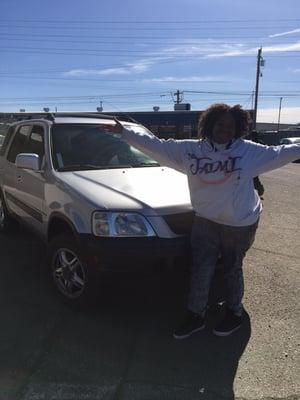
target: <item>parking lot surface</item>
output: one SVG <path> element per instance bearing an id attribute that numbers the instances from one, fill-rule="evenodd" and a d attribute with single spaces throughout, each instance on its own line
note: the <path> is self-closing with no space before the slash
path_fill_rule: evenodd
<path id="1" fill-rule="evenodd" d="M 72 310 L 63 304 L 52 289 L 43 264 L 45 249 L 41 243 L 25 230 L 10 236 L 0 235 L 0 261 L 1 269 L 0 292 L 0 400 L 136 400 L 169 400 L 299 399 L 299 315 L 300 219 L 300 164 L 293 163 L 261 177 L 266 190 L 263 213 L 255 242 L 245 261 L 245 297 L 244 302 L 248 317 L 243 328 L 226 338 L 217 337 L 210 333 L 220 311 L 211 309 L 207 329 L 185 340 L 177 341 L 172 338 L 172 330 L 183 315 L 186 284 L 180 273 L 173 277 L 169 272 L 159 275 L 131 276 L 108 280 L 99 286 L 99 293 L 93 304 L 86 310 Z"/>

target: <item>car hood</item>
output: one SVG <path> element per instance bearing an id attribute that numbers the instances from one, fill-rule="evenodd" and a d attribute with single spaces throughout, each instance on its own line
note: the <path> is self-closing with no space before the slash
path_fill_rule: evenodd
<path id="1" fill-rule="evenodd" d="M 185 175 L 167 167 L 146 167 L 142 168 L 135 168 L 66 172 L 60 173 L 61 180 L 74 190 L 92 202 L 94 207 L 101 209 L 120 210 L 129 210 L 143 213 L 145 215 L 160 215 L 180 212 L 191 210 L 191 205 L 187 178 Z"/>

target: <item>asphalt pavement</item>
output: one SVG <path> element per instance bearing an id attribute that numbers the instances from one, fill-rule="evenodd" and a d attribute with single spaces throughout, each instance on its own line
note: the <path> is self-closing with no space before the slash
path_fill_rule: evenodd
<path id="1" fill-rule="evenodd" d="M 45 248 L 37 239 L 24 230 L 9 236 L 0 235 L 0 261 L 1 269 L 0 292 L 0 400 L 188 400 L 279 399 L 294 400 L 300 398 L 299 333 L 300 199 L 300 164 L 294 163 L 260 177 L 266 189 L 263 212 L 255 243 L 247 255 L 244 266 L 245 276 L 245 296 L 244 301 L 247 317 L 243 328 L 226 338 L 214 336 L 211 331 L 223 310 L 211 309 L 206 329 L 185 340 L 173 340 L 172 331 L 183 315 L 186 292 L 186 281 L 181 273 L 173 277 L 168 274 L 121 278 L 103 282 L 93 304 L 86 310 L 72 310 L 62 303 L 52 289 L 44 263 Z"/>

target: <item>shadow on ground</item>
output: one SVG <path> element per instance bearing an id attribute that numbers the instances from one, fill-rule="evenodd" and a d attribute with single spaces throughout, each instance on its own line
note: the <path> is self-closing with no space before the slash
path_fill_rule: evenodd
<path id="1" fill-rule="evenodd" d="M 249 316 L 241 330 L 226 338 L 215 337 L 210 331 L 222 314 L 222 309 L 211 307 L 206 329 L 185 340 L 173 340 L 172 330 L 183 316 L 187 284 L 187 274 L 177 272 L 175 276 L 167 273 L 109 278 L 102 282 L 93 303 L 86 309 L 78 311 L 68 308 L 52 290 L 43 262 L 46 248 L 26 231 L 21 231 L 13 236 L 0 236 L 1 278 L 0 284 L 1 320 L 0 347 L 0 397 L 9 400 L 72 399 L 132 399 L 146 400 L 166 399 L 175 400 L 194 399 L 213 400 L 234 400 L 233 381 L 239 378 L 237 372 L 238 364 L 250 338 L 251 330 Z M 211 304 L 220 298 L 221 273 L 215 278 Z"/>

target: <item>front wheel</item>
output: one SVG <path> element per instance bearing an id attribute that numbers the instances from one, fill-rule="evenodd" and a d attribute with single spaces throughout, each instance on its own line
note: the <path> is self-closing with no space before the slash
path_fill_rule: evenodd
<path id="1" fill-rule="evenodd" d="M 72 235 L 64 234 L 58 236 L 51 241 L 49 248 L 47 262 L 50 268 L 51 278 L 54 285 L 63 300 L 70 305 L 79 306 L 85 305 L 90 298 L 92 290 L 91 291 L 92 282 L 87 264 L 83 257 L 74 237 Z"/>

